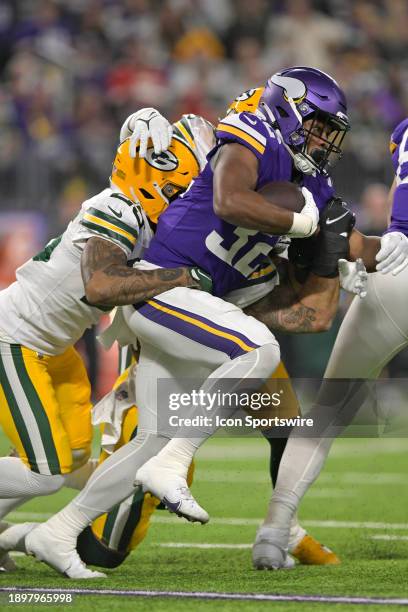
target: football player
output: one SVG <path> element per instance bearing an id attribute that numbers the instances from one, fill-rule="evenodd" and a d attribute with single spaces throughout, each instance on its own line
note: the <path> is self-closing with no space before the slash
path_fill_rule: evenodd
<path id="1" fill-rule="evenodd" d="M 76 537 L 88 523 L 123 499 L 125 478 L 129 483 L 129 493 L 134 489 L 134 471 L 150 457 L 158 453 L 137 475 L 137 480 L 179 514 L 205 523 L 209 516 L 192 498 L 185 479 L 194 451 L 213 430 L 201 431 L 202 439 L 174 439 L 168 442 L 166 436 L 156 436 L 151 418 L 155 421 L 156 379 L 161 376 L 179 378 L 185 371 L 187 363 L 210 375 L 204 387 L 212 388 L 215 379 L 226 381 L 224 376 L 268 378 L 279 362 L 279 348 L 267 326 L 244 314 L 242 310 L 221 299 L 259 269 L 259 256 L 268 253 L 277 242 L 279 233 L 305 238 L 315 232 L 318 215 L 311 193 L 315 195 L 319 208 L 323 209 L 333 193 L 324 171 L 330 158 L 340 154 L 340 142 L 348 127 L 344 96 L 333 79 L 316 70 L 299 68 L 285 71 L 271 78 L 261 101 L 262 117 L 244 113 L 224 119 L 217 129 L 218 145 L 211 153 L 211 161 L 189 189 L 163 213 L 145 260 L 138 264 L 142 269 L 154 269 L 184 260 L 205 262 L 205 268 L 214 275 L 214 294 L 207 299 L 195 300 L 192 292 L 170 291 L 127 312 L 128 323 L 143 344 L 136 377 L 139 412 L 138 436 L 115 453 L 93 475 L 82 494 L 47 523 L 27 535 L 27 548 L 58 570 L 70 574 L 70 565 L 74 558 Z M 315 258 L 305 294 L 300 290 L 301 303 L 298 308 L 299 326 L 309 329 L 316 305 L 323 302 L 326 322 L 335 314 L 338 294 L 337 259 L 348 252 L 348 242 L 341 232 L 331 231 L 342 218 L 351 214 L 346 210 L 333 207 L 322 222 L 319 242 L 326 256 Z M 295 163 L 307 202 L 300 213 L 293 213 L 266 202 L 254 189 L 273 180 L 289 180 L 293 178 Z M 265 313 L 260 308 L 256 314 L 267 322 L 288 306 L 287 297 L 279 303 L 279 291 L 275 300 L 267 301 Z M 50 551 L 47 543 L 58 534 L 56 547 Z M 119 467 L 121 483 L 113 480 L 113 471 Z M 108 501 L 105 494 L 106 485 L 110 492 Z"/>
<path id="2" fill-rule="evenodd" d="M 320 474 L 334 439 L 349 425 L 368 396 L 370 388 L 362 382 L 368 379 L 376 379 L 384 368 L 395 355 L 408 345 L 408 318 L 405 300 L 408 281 L 408 217 L 406 204 L 408 195 L 408 118 L 396 127 L 391 136 L 390 149 L 395 177 L 389 196 L 391 210 L 389 227 L 381 238 L 381 249 L 376 256 L 378 272 L 369 275 L 365 300 L 354 299 L 344 318 L 335 342 L 324 376 L 326 380 L 322 385 L 312 414 L 320 425 L 314 438 L 290 437 L 282 459 L 276 487 L 273 493 L 268 516 L 267 537 L 260 546 L 254 546 L 254 559 L 262 557 L 270 567 L 284 567 L 288 544 L 290 520 L 306 492 Z"/>
<path id="3" fill-rule="evenodd" d="M 16 449 L 18 456 L 0 458 L 0 518 L 32 497 L 53 493 L 63 485 L 81 488 L 95 466 L 89 459 L 91 439 L 90 402 L 90 386 L 83 362 L 73 346 L 87 328 L 96 323 L 104 313 L 119 305 L 134 303 L 173 287 L 182 286 L 200 289 L 209 282 L 209 278 L 191 267 L 182 267 L 165 270 L 141 271 L 127 266 L 127 261 L 140 255 L 148 244 L 152 233 L 146 214 L 138 202 L 130 199 L 113 186 L 84 202 L 79 213 L 60 237 L 50 241 L 43 250 L 16 271 L 16 282 L 0 293 L 0 424 Z M 169 144 L 168 122 L 153 109 L 144 109 L 134 117 L 135 139 L 141 139 L 142 155 L 146 133 L 154 129 L 158 154 Z M 191 178 L 198 173 L 195 165 L 181 170 Z"/>
<path id="4" fill-rule="evenodd" d="M 103 567 L 117 567 L 141 540 L 147 531 L 150 517 L 157 503 L 148 493 L 145 497 L 139 492 L 108 513 L 100 517 L 78 537 L 78 550 L 82 560 L 86 563 Z M 148 175 L 140 174 L 143 164 L 135 164 L 132 159 L 136 150 L 125 142 L 119 149 L 113 168 L 112 180 L 126 194 L 134 197 L 136 191 L 145 211 L 149 211 L 152 219 L 157 222 L 158 213 L 150 209 L 150 202 L 156 198 L 155 211 L 161 211 L 165 206 L 165 201 L 161 200 L 151 184 L 157 170 Z M 323 547 L 294 520 L 291 531 L 291 554 L 304 564 L 333 564 L 339 562 L 337 556 L 327 548 Z M 191 116 L 186 116 L 174 125 L 175 138 L 195 139 L 195 150 L 201 153 L 200 166 L 215 142 L 212 132 L 206 129 L 210 125 L 205 123 L 199 128 L 202 119 Z M 137 425 L 136 407 L 126 411 L 122 434 L 116 446 L 116 451 L 134 435 Z M 285 440 L 274 438 L 267 438 L 271 445 L 271 476 L 274 485 Z M 156 183 L 161 185 L 161 192 L 166 191 L 168 195 L 176 190 L 173 185 L 170 193 L 168 170 L 162 166 L 163 172 L 160 179 L 156 176 Z M 131 363 L 131 347 L 125 347 L 120 350 L 120 371 L 123 372 Z M 285 405 L 290 409 L 285 416 L 290 417 L 299 414 L 295 394 L 289 399 L 290 391 L 288 387 Z M 234 113 L 252 109 L 246 103 L 246 93 L 233 103 Z M 282 362 L 273 376 L 280 379 L 289 377 Z M 132 136 L 131 130 L 126 130 L 126 121 L 120 135 L 121 139 Z M 245 299 L 247 300 L 254 287 L 245 289 Z M 270 289 L 264 276 L 263 283 L 263 291 Z M 253 302 L 260 294 L 259 289 L 255 296 L 251 296 Z M 280 327 L 287 329 L 287 323 L 280 322 Z M 121 376 L 116 384 L 120 386 L 123 380 Z M 180 147 L 177 156 L 184 150 Z M 184 178 L 180 173 L 179 180 Z M 167 184 L 163 182 L 167 176 Z M 108 457 L 103 453 L 102 458 Z"/>

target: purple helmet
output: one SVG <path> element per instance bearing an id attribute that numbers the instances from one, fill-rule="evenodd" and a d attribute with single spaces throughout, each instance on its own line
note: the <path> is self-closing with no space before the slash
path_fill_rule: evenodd
<path id="1" fill-rule="evenodd" d="M 342 155 L 341 146 L 345 134 L 350 128 L 347 112 L 346 96 L 333 78 L 318 69 L 307 67 L 292 67 L 272 75 L 268 80 L 261 98 L 259 108 L 275 129 L 279 130 L 284 143 L 289 148 L 297 168 L 306 174 L 310 174 L 316 170 L 322 173 L 327 173 L 329 167 L 334 165 Z M 320 146 L 315 145 L 312 151 L 308 151 L 311 138 L 318 139 Z M 312 120 L 306 127 L 305 122 Z"/>

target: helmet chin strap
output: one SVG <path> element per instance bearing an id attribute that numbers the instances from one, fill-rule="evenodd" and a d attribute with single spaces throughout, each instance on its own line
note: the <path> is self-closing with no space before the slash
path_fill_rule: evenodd
<path id="1" fill-rule="evenodd" d="M 294 153 L 284 140 L 275 118 L 272 112 L 265 103 L 261 103 L 264 117 L 269 119 L 275 130 L 281 143 L 286 149 L 292 158 L 296 169 L 306 175 L 313 175 L 316 171 L 316 166 L 301 153 Z M 292 101 L 291 107 L 292 105 L 298 118 L 302 124 L 302 117 L 301 117 Z"/>
<path id="2" fill-rule="evenodd" d="M 297 170 L 298 170 L 304 174 L 308 175 L 312 175 L 316 173 L 316 168 L 313 163 L 306 158 L 303 154 L 299 153 L 293 154 L 288 146 L 288 149 L 291 154 L 294 161 L 294 164 Z"/>
<path id="3" fill-rule="evenodd" d="M 282 143 L 292 158 L 294 165 L 296 169 L 304 174 L 308 175 L 312 175 L 316 173 L 316 168 L 312 161 L 309 160 L 304 154 L 300 153 L 294 153 L 290 147 L 285 143 L 279 130 L 277 130 L 282 139 Z"/>

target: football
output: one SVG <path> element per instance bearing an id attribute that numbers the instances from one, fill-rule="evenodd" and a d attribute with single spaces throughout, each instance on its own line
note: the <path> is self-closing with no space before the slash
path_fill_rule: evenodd
<path id="1" fill-rule="evenodd" d="M 262 188 L 258 190 L 258 193 L 264 197 L 269 201 L 279 207 L 290 211 L 299 213 L 302 209 L 305 203 L 303 195 L 298 185 L 285 181 L 276 181 L 265 184 Z"/>

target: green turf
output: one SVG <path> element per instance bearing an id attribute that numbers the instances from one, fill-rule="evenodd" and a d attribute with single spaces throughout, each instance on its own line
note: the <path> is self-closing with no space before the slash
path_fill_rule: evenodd
<path id="1" fill-rule="evenodd" d="M 79 586 L 100 588 L 301 594 L 391 597 L 408 597 L 408 541 L 387 541 L 369 539 L 374 535 L 408 536 L 408 488 L 404 483 L 408 468 L 408 442 L 404 440 L 338 440 L 321 477 L 302 504 L 301 521 L 332 521 L 385 523 L 379 530 L 372 527 L 351 528 L 349 524 L 334 529 L 323 525 L 308 527 L 310 532 L 338 553 L 344 563 L 337 567 L 298 567 L 293 571 L 261 572 L 251 569 L 251 549 L 233 549 L 165 548 L 162 544 L 250 544 L 255 536 L 257 519 L 261 520 L 270 492 L 267 469 L 268 447 L 262 439 L 220 439 L 207 442 L 198 458 L 194 492 L 214 520 L 205 526 L 192 525 L 159 511 L 146 540 L 117 571 L 109 571 L 108 579 L 93 581 L 69 581 L 58 576 L 49 568 L 30 559 L 17 558 L 21 573 L 0 575 L 0 585 L 55 587 Z M 329 604 L 220 601 L 187 601 L 163 599 L 127 599 L 104 596 L 78 596 L 71 609 L 100 611 L 121 609 L 194 611 L 283 609 L 289 612 L 296 606 L 301 610 L 348 610 L 395 609 L 395 606 L 349 606 Z M 13 520 L 37 518 L 57 510 L 72 494 L 66 490 L 52 496 L 33 500 L 13 514 Z M 246 524 L 220 524 L 217 519 L 250 519 Z M 2 599 L 1 610 L 12 609 Z M 397 523 L 407 524 L 404 529 L 394 528 Z"/>

